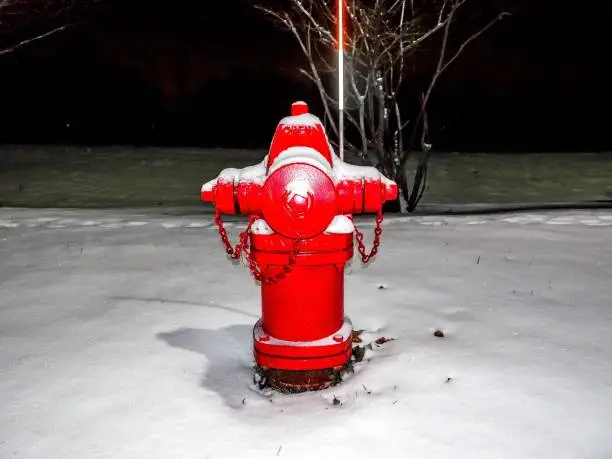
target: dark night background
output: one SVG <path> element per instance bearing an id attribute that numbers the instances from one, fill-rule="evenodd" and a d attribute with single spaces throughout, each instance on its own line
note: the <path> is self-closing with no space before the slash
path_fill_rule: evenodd
<path id="1" fill-rule="evenodd" d="M 288 112 L 289 104 L 296 99 L 307 100 L 316 110 L 318 95 L 296 72 L 301 56 L 290 34 L 278 30 L 246 1 L 227 0 L 216 2 L 179 0 L 168 2 L 133 0 L 102 0 L 93 7 L 75 8 L 70 14 L 82 23 L 62 33 L 0 57 L 0 95 L 2 119 L 0 142 L 21 143 L 151 144 L 239 147 L 267 147 L 277 121 Z M 433 141 L 436 149 L 470 151 L 595 151 L 612 149 L 607 130 L 611 92 L 609 20 L 612 9 L 609 2 L 510 1 L 476 2 L 462 26 L 467 29 L 483 18 L 478 9 L 505 10 L 513 13 L 472 44 L 441 81 L 430 106 Z M 403 88 L 408 97 L 417 93 L 409 87 Z M 4 44 L 16 37 L 4 33 Z M 414 87 L 423 89 L 417 74 Z"/>

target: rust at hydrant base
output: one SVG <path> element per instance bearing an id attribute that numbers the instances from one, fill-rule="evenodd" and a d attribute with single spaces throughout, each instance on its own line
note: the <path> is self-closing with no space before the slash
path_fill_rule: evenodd
<path id="1" fill-rule="evenodd" d="M 201 199 L 215 205 L 217 225 L 227 252 L 234 259 L 245 258 L 256 280 L 261 281 L 262 316 L 253 329 L 254 354 L 257 365 L 274 380 L 272 386 L 285 387 L 295 391 L 321 389 L 337 382 L 339 372 L 352 357 L 352 323 L 344 314 L 344 267 L 353 255 L 353 233 L 357 236 L 359 253 L 365 263 L 375 255 L 380 241 L 383 202 L 397 198 L 397 185 L 372 167 L 350 165 L 340 160 L 333 152 L 320 120 L 308 112 L 308 107 L 303 101 L 292 104 L 291 116 L 281 119 L 274 135 L 269 152 L 260 164 L 240 169 L 224 169 L 219 176 L 202 186 Z M 362 243 L 363 236 L 353 225 L 352 215 L 360 213 L 377 213 L 374 247 L 368 255 Z M 222 214 L 241 214 L 250 216 L 247 230 L 241 235 L 237 247 L 231 246 L 223 226 Z"/>

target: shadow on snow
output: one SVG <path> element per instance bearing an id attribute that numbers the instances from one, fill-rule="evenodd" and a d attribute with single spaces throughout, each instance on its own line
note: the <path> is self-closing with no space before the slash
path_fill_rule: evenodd
<path id="1" fill-rule="evenodd" d="M 252 352 L 252 325 L 232 325 L 216 330 L 185 328 L 180 328 L 172 332 L 159 333 L 157 337 L 173 347 L 184 349 L 204 355 L 208 362 L 205 374 L 202 381 L 202 386 L 219 394 L 228 406 L 234 408 L 241 408 L 246 394 L 252 382 L 252 367 L 254 363 Z"/>

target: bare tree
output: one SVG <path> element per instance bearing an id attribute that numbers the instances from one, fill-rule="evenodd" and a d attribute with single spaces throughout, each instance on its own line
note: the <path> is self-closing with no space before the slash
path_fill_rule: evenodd
<path id="1" fill-rule="evenodd" d="M 0 0 L 0 55 L 11 53 L 23 47 L 61 33 L 72 27 L 82 23 L 85 19 L 92 5 L 97 3 L 101 0 Z"/>
<path id="2" fill-rule="evenodd" d="M 386 175 L 394 178 L 399 185 L 410 212 L 415 209 L 425 190 L 428 161 L 431 149 L 428 137 L 429 131 L 427 108 L 432 92 L 440 77 L 466 47 L 506 14 L 500 13 L 466 37 L 462 38 L 459 46 L 449 47 L 450 30 L 460 9 L 468 0 L 347 0 L 346 15 L 350 29 L 346 35 L 345 67 L 346 71 L 345 114 L 349 128 L 354 135 L 345 143 L 346 148 L 373 162 Z M 317 88 L 323 105 L 325 122 L 335 139 L 339 136 L 337 121 L 338 100 L 334 84 L 337 67 L 335 59 L 338 40 L 335 31 L 337 13 L 329 0 L 286 0 L 285 7 L 256 5 L 284 29 L 292 33 L 305 57 L 306 66 L 300 70 Z M 404 114 L 399 95 L 407 77 L 416 64 L 425 45 L 435 43 L 439 50 L 428 83 L 421 95 L 418 109 L 408 119 Z M 421 151 L 411 186 L 406 171 L 407 161 L 416 148 Z"/>

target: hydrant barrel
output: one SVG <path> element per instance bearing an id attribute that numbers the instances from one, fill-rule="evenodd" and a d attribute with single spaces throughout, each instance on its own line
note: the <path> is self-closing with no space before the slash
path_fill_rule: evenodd
<path id="1" fill-rule="evenodd" d="M 343 308 L 338 308 L 337 304 L 343 304 L 344 271 L 333 264 L 307 267 L 295 266 L 292 271 L 292 275 L 287 277 L 283 283 L 265 284 L 262 289 L 262 314 L 265 330 L 273 336 L 283 340 L 300 342 L 305 341 L 315 341 L 330 335 L 337 331 L 341 327 L 344 316 Z M 291 294 L 291 300 L 287 301 L 287 294 Z M 286 311 L 290 307 L 292 311 Z"/>
<path id="2" fill-rule="evenodd" d="M 280 282 L 262 283 L 262 315 L 264 331 L 281 340 L 301 342 L 310 342 L 319 340 L 332 335 L 342 327 L 344 319 L 344 266 L 353 255 L 353 234 L 322 234 L 302 244 L 290 273 Z M 272 238 L 253 235 L 253 255 L 261 267 L 272 275 L 285 267 L 292 245 L 286 244 L 281 237 Z"/>

